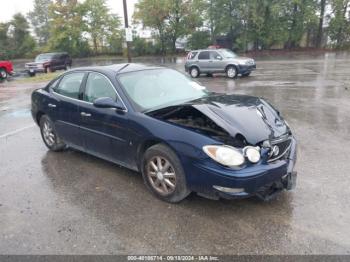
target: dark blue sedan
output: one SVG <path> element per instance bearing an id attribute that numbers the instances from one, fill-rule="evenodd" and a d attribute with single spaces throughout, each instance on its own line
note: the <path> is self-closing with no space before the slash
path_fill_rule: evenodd
<path id="1" fill-rule="evenodd" d="M 40 127 L 43 141 L 50 150 L 59 151 L 70 147 L 93 155 L 142 173 L 144 181 L 149 190 L 161 199 L 170 202 L 179 202 L 193 192 L 212 199 L 257 196 L 263 199 L 268 199 L 284 189 L 290 190 L 295 187 L 296 173 L 293 169 L 296 159 L 296 142 L 289 127 L 278 111 L 263 99 L 251 96 L 218 94 L 209 92 L 199 83 L 174 70 L 160 67 L 153 67 L 137 64 L 122 64 L 113 66 L 81 68 L 69 71 L 50 82 L 46 87 L 34 91 L 32 95 L 32 116 Z"/>

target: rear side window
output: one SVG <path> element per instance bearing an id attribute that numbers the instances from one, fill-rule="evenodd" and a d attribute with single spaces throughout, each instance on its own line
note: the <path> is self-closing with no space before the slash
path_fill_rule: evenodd
<path id="1" fill-rule="evenodd" d="M 84 101 L 90 102 L 92 103 L 98 98 L 108 97 L 113 99 L 115 102 L 117 98 L 116 92 L 113 85 L 111 83 L 106 77 L 100 74 L 96 73 L 90 73 L 87 80 L 84 96 Z"/>
<path id="2" fill-rule="evenodd" d="M 195 58 L 198 52 L 190 52 L 187 57 L 188 60 L 191 60 Z"/>
<path id="3" fill-rule="evenodd" d="M 65 75 L 60 82 L 56 88 L 54 89 L 56 93 L 72 98 L 77 99 L 79 98 L 79 92 L 85 73 L 70 73 L 72 74 Z"/>
<path id="4" fill-rule="evenodd" d="M 210 52 L 208 51 L 203 51 L 199 54 L 198 59 L 201 60 L 209 60 L 210 56 Z"/>

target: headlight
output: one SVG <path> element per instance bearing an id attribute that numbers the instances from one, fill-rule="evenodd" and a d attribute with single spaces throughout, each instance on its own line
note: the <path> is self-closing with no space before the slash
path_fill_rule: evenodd
<path id="1" fill-rule="evenodd" d="M 228 166 L 238 166 L 242 165 L 245 161 L 243 154 L 238 150 L 232 147 L 228 146 L 209 145 L 203 147 L 203 151 L 210 157 L 217 162 L 223 165 Z"/>
<path id="2" fill-rule="evenodd" d="M 244 151 L 244 155 L 247 157 L 250 162 L 255 163 L 259 162 L 261 157 L 260 153 L 260 149 L 257 147 L 248 146 L 246 147 L 245 147 L 243 151 Z"/>
<path id="3" fill-rule="evenodd" d="M 248 60 L 244 63 L 247 65 L 254 65 L 255 63 L 256 62 L 252 59 L 250 60 Z"/>

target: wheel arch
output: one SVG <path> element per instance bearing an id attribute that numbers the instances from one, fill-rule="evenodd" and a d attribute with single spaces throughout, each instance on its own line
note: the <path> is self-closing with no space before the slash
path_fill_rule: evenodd
<path id="1" fill-rule="evenodd" d="M 162 144 L 168 147 L 179 157 L 177 152 L 170 144 L 163 140 L 158 138 L 150 138 L 141 143 L 138 147 L 137 152 L 137 166 L 140 171 L 142 170 L 142 166 L 143 156 L 146 151 L 153 146 L 157 145 L 158 144 Z"/>
<path id="2" fill-rule="evenodd" d="M 0 70 L 6 71 L 5 72 L 7 76 L 9 73 L 6 67 L 4 66 L 0 66 Z"/>
<path id="3" fill-rule="evenodd" d="M 227 64 L 225 68 L 225 73 L 227 71 L 228 67 L 232 66 L 236 68 L 238 74 L 238 65 L 233 63 L 228 63 L 230 64 Z"/>
<path id="4" fill-rule="evenodd" d="M 200 67 L 197 65 L 192 65 L 190 66 L 189 67 L 189 71 L 193 68 L 197 68 L 200 74 L 201 70 Z"/>
<path id="5" fill-rule="evenodd" d="M 36 122 L 39 126 L 40 124 L 40 120 L 43 115 L 44 115 L 46 114 L 42 111 L 38 111 L 36 114 L 35 118 L 36 120 Z"/>

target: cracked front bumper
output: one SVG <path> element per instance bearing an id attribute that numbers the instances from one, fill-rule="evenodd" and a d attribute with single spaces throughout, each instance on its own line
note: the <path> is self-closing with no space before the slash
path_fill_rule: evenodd
<path id="1" fill-rule="evenodd" d="M 240 198 L 244 198 L 253 196 L 257 196 L 265 200 L 268 200 L 283 190 L 291 190 L 295 188 L 296 184 L 297 173 L 294 170 L 296 159 L 296 141 L 293 137 L 290 150 L 285 159 L 281 159 L 270 163 L 261 163 L 244 168 L 240 170 L 234 170 L 215 164 L 207 162 L 200 162 L 193 164 L 191 174 L 188 178 L 188 183 L 191 189 L 203 196 L 216 199 L 221 198 L 231 199 Z M 217 189 L 219 187 L 232 188 L 233 193 L 227 192 L 223 192 Z M 240 191 L 237 189 L 244 189 Z"/>

